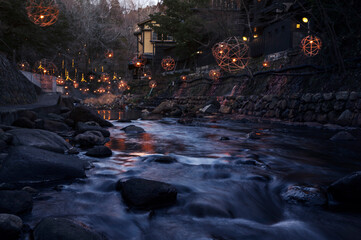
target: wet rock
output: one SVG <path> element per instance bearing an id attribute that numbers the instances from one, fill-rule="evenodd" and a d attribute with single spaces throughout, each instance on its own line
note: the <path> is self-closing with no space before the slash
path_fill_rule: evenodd
<path id="1" fill-rule="evenodd" d="M 330 101 L 331 100 L 335 97 L 334 94 L 335 93 L 325 93 L 324 92 L 323 97 L 325 101 Z"/>
<path id="2" fill-rule="evenodd" d="M 157 181 L 149 180 L 138 178 L 134 178 L 123 182 L 119 181 L 117 184 L 117 189 L 120 190 L 123 198 L 127 204 L 133 207 L 141 209 L 153 209 L 165 207 L 169 206 L 175 203 L 177 198 L 177 192 L 176 188 L 169 184 Z"/>
<path id="3" fill-rule="evenodd" d="M 31 187 L 27 186 L 26 186 L 22 188 L 22 191 L 25 191 L 29 193 L 34 195 L 38 193 L 39 191 Z"/>
<path id="4" fill-rule="evenodd" d="M 131 120 L 125 119 L 119 119 L 121 120 L 117 120 L 117 122 L 122 123 L 131 123 Z"/>
<path id="5" fill-rule="evenodd" d="M 12 184 L 6 183 L 1 183 L 0 186 L 0 190 L 16 190 L 16 186 Z"/>
<path id="6" fill-rule="evenodd" d="M 36 226 L 33 233 L 34 240 L 48 240 L 52 239 L 63 240 L 102 240 L 103 238 L 97 233 L 92 231 L 82 223 L 77 222 L 64 218 L 49 217 L 40 221 Z"/>
<path id="7" fill-rule="evenodd" d="M 308 93 L 306 94 L 305 94 L 301 97 L 301 101 L 308 103 L 311 102 L 312 98 L 312 94 Z"/>
<path id="8" fill-rule="evenodd" d="M 37 129 L 16 129 L 8 131 L 9 134 L 13 135 L 13 139 L 12 143 L 16 146 L 29 146 L 56 152 L 62 153 L 66 152 L 73 147 L 61 137 L 55 133 L 49 131 Z"/>
<path id="9" fill-rule="evenodd" d="M 2 213 L 15 214 L 20 214 L 25 213 L 31 211 L 33 204 L 32 195 L 29 193 L 25 191 L 17 191 L 5 190 L 1 190 L 0 193 L 0 212 Z"/>
<path id="10" fill-rule="evenodd" d="M 142 159 L 145 162 L 154 162 L 168 164 L 177 162 L 177 159 L 173 157 L 164 155 L 149 155 L 142 157 Z"/>
<path id="11" fill-rule="evenodd" d="M 11 240 L 15 240 L 19 239 L 23 225 L 22 219 L 17 216 L 10 214 L 0 214 L 0 235 L 2 239 Z"/>
<path id="12" fill-rule="evenodd" d="M 85 123 L 81 122 L 78 122 L 77 125 L 77 132 L 79 133 L 83 133 L 87 131 L 97 131 L 101 132 L 104 137 L 108 137 L 110 136 L 110 132 L 107 130 L 103 128 L 96 124 L 88 123 L 90 122 Z M 95 123 L 94 121 L 93 123 Z"/>
<path id="13" fill-rule="evenodd" d="M 333 199 L 333 200 L 346 204 L 354 204 L 359 205 L 361 200 L 361 171 L 357 172 L 355 172 L 349 175 L 344 177 L 333 183 L 329 186 L 328 191 L 331 195 Z"/>
<path id="14" fill-rule="evenodd" d="M 209 104 L 200 109 L 200 112 L 208 114 L 213 114 L 218 113 L 219 107 L 216 107 L 218 106 L 211 104 Z"/>
<path id="15" fill-rule="evenodd" d="M 181 124 L 186 125 L 191 124 L 193 122 L 193 118 L 188 117 L 184 117 L 177 120 L 177 122 Z"/>
<path id="16" fill-rule="evenodd" d="M 71 111 L 71 109 L 67 107 L 61 107 L 60 109 L 60 113 L 66 113 Z"/>
<path id="17" fill-rule="evenodd" d="M 23 110 L 25 111 L 21 111 L 19 114 L 19 117 L 23 117 L 28 119 L 32 121 L 33 121 L 38 118 L 38 116 L 36 112 L 28 110 Z"/>
<path id="18" fill-rule="evenodd" d="M 228 106 L 222 105 L 219 110 L 221 113 L 226 114 L 230 114 L 232 109 L 230 106 Z"/>
<path id="19" fill-rule="evenodd" d="M 327 196 L 325 192 L 321 188 L 314 186 L 301 186 L 295 185 L 293 186 L 289 186 L 287 190 L 282 194 L 282 198 L 289 203 L 294 204 L 302 204 L 310 206 L 321 206 L 326 204 L 327 202 Z"/>
<path id="20" fill-rule="evenodd" d="M 0 141 L 0 152 L 1 152 L 5 149 L 6 149 L 8 145 L 7 144 L 5 141 L 1 140 Z"/>
<path id="21" fill-rule="evenodd" d="M 83 133 L 76 135 L 74 139 L 73 138 L 74 143 L 78 144 L 82 147 L 92 147 L 96 145 L 103 145 L 106 141 L 104 137 L 101 132 L 97 131 L 87 131 Z"/>
<path id="22" fill-rule="evenodd" d="M 220 138 L 220 141 L 226 141 L 231 140 L 229 139 L 231 138 L 227 137 L 224 136 Z"/>
<path id="23" fill-rule="evenodd" d="M 69 126 L 66 124 L 61 122 L 45 119 L 44 122 L 43 128 L 46 130 L 53 132 L 65 132 L 70 130 Z"/>
<path id="24" fill-rule="evenodd" d="M 42 119 L 36 119 L 34 122 L 35 125 L 34 128 L 39 129 L 44 129 L 44 120 Z"/>
<path id="25" fill-rule="evenodd" d="M 76 106 L 71 112 L 69 116 L 69 118 L 73 120 L 75 122 L 84 122 L 93 121 L 97 122 L 100 126 L 105 127 L 111 127 L 114 125 L 109 122 L 103 119 L 98 113 L 91 109 L 84 106 Z"/>
<path id="26" fill-rule="evenodd" d="M 183 113 L 181 108 L 178 106 L 176 106 L 171 109 L 173 110 L 171 110 L 169 115 L 172 117 L 178 117 L 182 116 L 182 112 Z"/>
<path id="27" fill-rule="evenodd" d="M 151 113 L 147 115 L 142 115 L 142 120 L 159 120 L 163 118 L 164 117 L 160 114 L 155 114 Z"/>
<path id="28" fill-rule="evenodd" d="M 1 128 L 4 132 L 7 131 L 12 130 L 17 128 L 15 127 L 6 125 L 0 124 L 0 130 Z"/>
<path id="29" fill-rule="evenodd" d="M 14 183 L 37 182 L 63 180 L 67 180 L 77 178 L 85 177 L 84 162 L 76 156 L 60 154 L 44 150 L 26 146 L 19 146 L 9 148 L 9 154 L 0 169 L 0 182 Z"/>
<path id="30" fill-rule="evenodd" d="M 146 131 L 143 128 L 135 126 L 136 125 L 130 125 L 121 129 L 122 130 L 126 133 L 129 134 L 134 134 L 143 133 Z"/>
<path id="31" fill-rule="evenodd" d="M 353 113 L 349 110 L 345 110 L 339 117 L 336 122 L 337 122 L 337 124 L 344 126 L 351 125 L 353 117 Z"/>
<path id="32" fill-rule="evenodd" d="M 31 129 L 35 127 L 35 126 L 34 122 L 27 118 L 23 117 L 16 119 L 12 124 L 12 126 L 20 127 L 21 128 L 29 128 Z"/>
<path id="33" fill-rule="evenodd" d="M 172 110 L 175 105 L 176 104 L 172 101 L 167 101 L 169 100 L 165 101 L 159 104 L 152 112 L 152 113 L 156 114 L 160 114 L 164 113 L 169 112 Z"/>
<path id="34" fill-rule="evenodd" d="M 257 132 L 253 132 L 253 131 L 249 133 L 246 135 L 247 140 L 248 139 L 260 139 L 261 137 L 261 133 Z"/>
<path id="35" fill-rule="evenodd" d="M 349 98 L 350 101 L 354 101 L 358 99 L 359 95 L 359 93 L 355 92 L 351 92 Z"/>
<path id="36" fill-rule="evenodd" d="M 87 151 L 86 154 L 88 156 L 100 158 L 104 158 L 112 156 L 112 152 L 108 147 L 104 146 L 97 146 Z"/>
<path id="37" fill-rule="evenodd" d="M 351 134 L 345 131 L 340 131 L 342 132 L 339 132 L 332 137 L 331 136 L 330 140 L 335 141 L 353 141 L 357 139 Z"/>

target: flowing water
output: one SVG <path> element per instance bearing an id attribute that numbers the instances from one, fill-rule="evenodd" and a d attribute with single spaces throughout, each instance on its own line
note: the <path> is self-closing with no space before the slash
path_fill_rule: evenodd
<path id="1" fill-rule="evenodd" d="M 359 142 L 335 143 L 328 140 L 335 132 L 330 131 L 262 124 L 243 123 L 230 121 L 219 121 L 199 120 L 188 126 L 177 124 L 176 119 L 165 119 L 157 121 L 147 121 L 133 120 L 132 124 L 145 128 L 146 133 L 135 135 L 127 135 L 120 129 L 130 124 L 113 121 L 115 127 L 111 129 L 111 140 L 107 144 L 113 151 L 112 157 L 95 161 L 93 168 L 87 172 L 87 178 L 78 180 L 73 183 L 43 190 L 35 201 L 32 213 L 25 221 L 33 227 L 45 216 L 63 216 L 78 220 L 110 239 L 119 240 L 123 239 L 168 240 L 172 239 L 223 240 L 235 239 L 264 240 L 331 239 L 348 240 L 361 239 L 361 214 L 350 211 L 342 211 L 321 207 L 313 207 L 288 204 L 281 198 L 281 194 L 289 185 L 297 183 L 314 184 L 324 186 L 349 173 L 361 169 Z M 171 183 L 178 189 L 177 202 L 174 206 L 149 212 L 131 210 L 125 205 L 119 192 L 115 191 L 115 184 L 120 179 L 124 180 L 131 177 L 139 177 Z M 171 164 L 164 164 L 142 161 L 142 156 L 158 153 L 174 156 L 179 162 Z M 247 139 L 246 134 L 252 131 L 256 133 L 257 139 Z M 123 117 L 114 113 L 109 119 Z M 227 136 L 229 140 L 219 140 Z M 107 111 L 103 117 L 108 118 Z M 82 154 L 81 158 L 88 158 Z"/>

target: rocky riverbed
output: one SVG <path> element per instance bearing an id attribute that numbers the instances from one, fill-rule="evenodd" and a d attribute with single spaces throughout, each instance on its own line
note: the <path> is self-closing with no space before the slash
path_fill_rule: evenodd
<path id="1" fill-rule="evenodd" d="M 119 120 L 112 120 L 110 112 L 107 121 L 91 109 L 81 106 L 59 106 L 58 111 L 46 114 L 29 111 L 22 112 L 11 126 L 0 124 L 0 234 L 7 239 L 230 239 L 356 239 L 360 233 L 361 221 L 359 208 L 361 180 L 360 173 L 361 168 L 359 143 L 361 135 L 359 129 L 322 130 L 300 126 L 288 126 L 235 118 L 227 120 L 222 116 L 200 111 L 196 113 L 185 112 L 168 103 L 164 103 L 150 114 L 143 111 L 143 118 L 152 120 L 129 119 L 122 113 L 113 114 Z M 183 118 L 162 118 L 175 112 Z"/>

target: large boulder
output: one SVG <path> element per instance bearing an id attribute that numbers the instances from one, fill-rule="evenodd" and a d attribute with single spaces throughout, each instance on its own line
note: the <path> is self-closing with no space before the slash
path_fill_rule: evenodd
<path id="1" fill-rule="evenodd" d="M 19 191 L 1 190 L 0 193 L 0 212 L 2 213 L 15 214 L 20 214 L 25 213 L 31 211 L 33 204 L 32 195 L 29 193 L 25 191 Z"/>
<path id="2" fill-rule="evenodd" d="M 13 139 L 12 143 L 16 146 L 29 146 L 47 150 L 50 151 L 62 153 L 67 152 L 73 148 L 72 146 L 61 137 L 55 133 L 49 131 L 38 129 L 16 129 L 6 132 L 13 135 Z"/>
<path id="3" fill-rule="evenodd" d="M 27 146 L 18 146 L 9 148 L 9 155 L 4 161 L 0 169 L 0 182 L 15 183 L 52 181 L 63 180 L 85 177 L 85 172 L 84 168 L 85 164 L 84 161 L 73 155 L 68 155 L 60 154 L 48 151 Z"/>
<path id="4" fill-rule="evenodd" d="M 96 145 L 103 145 L 106 141 L 104 137 L 101 132 L 97 131 L 87 131 L 85 132 L 77 135 L 73 140 L 76 144 L 78 144 L 82 147 L 92 147 Z"/>
<path id="5" fill-rule="evenodd" d="M 352 204 L 359 205 L 361 201 L 361 171 L 358 171 L 340 179 L 329 186 L 328 191 L 331 195 L 333 199 L 335 201 L 347 204 Z"/>
<path id="6" fill-rule="evenodd" d="M 101 132 L 104 137 L 108 137 L 110 136 L 110 132 L 107 130 L 98 125 L 96 122 L 88 122 L 84 123 L 82 122 L 78 122 L 77 125 L 77 132 L 79 133 L 83 133 L 87 131 L 97 131 Z"/>
<path id="7" fill-rule="evenodd" d="M 143 128 L 135 126 L 136 125 L 130 125 L 121 129 L 122 130 L 126 133 L 129 134 L 134 134 L 143 133 L 146 131 Z"/>
<path id="8" fill-rule="evenodd" d="M 138 178 L 134 178 L 124 182 L 120 181 L 117 184 L 117 189 L 121 191 L 122 196 L 126 203 L 132 207 L 143 209 L 152 209 L 164 207 L 169 206 L 175 203 L 177 198 L 177 192 L 176 188 L 169 184 L 157 181 L 149 180 Z"/>
<path id="9" fill-rule="evenodd" d="M 22 128 L 30 128 L 30 129 L 35 127 L 35 123 L 29 119 L 24 117 L 21 117 L 17 119 L 12 123 L 12 126 L 14 126 Z"/>
<path id="10" fill-rule="evenodd" d="M 104 146 L 97 146 L 87 151 L 86 154 L 88 156 L 100 158 L 103 158 L 112 156 L 112 152 L 108 147 Z"/>
<path id="11" fill-rule="evenodd" d="M 22 219 L 17 216 L 9 214 L 0 214 L 0 236 L 4 239 L 11 240 L 15 240 L 19 239 L 19 238 L 23 225 Z"/>
<path id="12" fill-rule="evenodd" d="M 342 132 L 339 132 L 330 138 L 330 140 L 335 141 L 353 141 L 357 139 L 353 136 L 353 135 L 348 132 L 344 131 L 340 131 Z"/>
<path id="13" fill-rule="evenodd" d="M 45 119 L 44 122 L 43 128 L 46 130 L 54 132 L 65 132 L 70 130 L 69 126 L 66 124 L 62 122 L 51 120 Z"/>
<path id="14" fill-rule="evenodd" d="M 69 116 L 69 118 L 73 120 L 75 122 L 85 122 L 92 121 L 97 122 L 100 126 L 105 127 L 111 127 L 114 125 L 113 124 L 103 119 L 98 113 L 91 109 L 84 106 L 76 106 L 71 112 Z"/>
<path id="15" fill-rule="evenodd" d="M 92 231 L 88 228 L 84 226 L 86 224 L 75 222 L 65 218 L 48 217 L 40 221 L 36 226 L 33 233 L 34 240 L 51 240 L 49 239 L 58 240 L 101 240 L 102 238 L 100 235 Z"/>
<path id="16" fill-rule="evenodd" d="M 175 105 L 176 104 L 172 101 L 166 100 L 168 101 L 165 101 L 159 104 L 152 112 L 154 114 L 159 114 L 168 112 L 172 111 L 172 110 Z"/>
<path id="17" fill-rule="evenodd" d="M 294 204 L 301 204 L 309 206 L 318 206 L 325 205 L 327 202 L 327 197 L 325 191 L 320 188 L 316 186 L 305 186 L 295 185 L 293 186 L 289 186 L 286 191 L 282 194 L 282 198 L 289 203 Z"/>
<path id="18" fill-rule="evenodd" d="M 339 117 L 336 122 L 338 122 L 336 123 L 343 126 L 347 126 L 352 124 L 353 114 L 350 110 L 345 110 Z"/>

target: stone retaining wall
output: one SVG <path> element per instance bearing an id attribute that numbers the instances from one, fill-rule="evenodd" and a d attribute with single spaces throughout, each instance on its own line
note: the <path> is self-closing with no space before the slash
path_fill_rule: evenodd
<path id="1" fill-rule="evenodd" d="M 344 126 L 357 126 L 361 127 L 361 92 L 354 92 L 342 91 L 334 93 L 318 93 L 294 94 L 285 96 L 269 95 L 254 96 L 256 95 L 246 96 L 216 97 L 224 106 L 219 111 L 223 113 L 236 113 L 265 118 L 275 118 L 287 121 L 304 122 L 316 122 L 324 124 L 328 123 L 337 124 Z M 180 105 L 204 105 L 211 97 L 184 97 L 176 98 L 175 101 Z"/>

